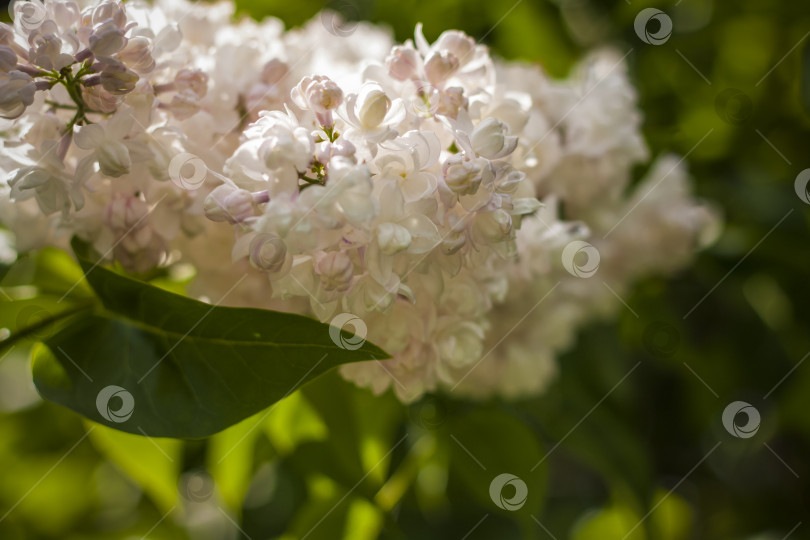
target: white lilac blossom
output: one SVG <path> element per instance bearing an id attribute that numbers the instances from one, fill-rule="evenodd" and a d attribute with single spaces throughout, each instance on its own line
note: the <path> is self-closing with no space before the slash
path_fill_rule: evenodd
<path id="1" fill-rule="evenodd" d="M 643 183 L 627 192 L 632 168 L 648 160 L 634 93 L 620 60 L 605 52 L 591 57 L 568 80 L 550 80 L 535 66 L 493 61 L 487 49 L 460 31 L 446 31 L 431 45 L 417 28 L 413 41 L 395 45 L 385 31 L 360 23 L 351 35 L 338 38 L 316 21 L 285 33 L 279 20 L 233 22 L 233 5 L 158 0 L 151 4 L 105 0 L 83 7 L 70 0 L 45 0 L 0 28 L 0 112 L 6 137 L 0 160 L 0 221 L 15 233 L 17 250 L 66 244 L 76 234 L 133 273 L 182 262 L 197 267 L 188 293 L 199 298 L 223 298 L 222 303 L 302 313 L 326 322 L 347 311 L 366 322 L 367 337 L 393 357 L 341 367 L 342 376 L 379 393 L 391 388 L 404 402 L 441 389 L 475 397 L 537 394 L 553 379 L 556 354 L 570 344 L 578 327 L 591 317 L 614 312 L 618 303 L 602 282 L 621 292 L 642 275 L 672 271 L 685 263 L 716 224 L 713 212 L 690 197 L 688 175 L 675 157 L 658 158 Z M 578 277 L 565 270 L 561 254 L 572 241 L 589 242 L 600 255 L 598 280 Z"/>

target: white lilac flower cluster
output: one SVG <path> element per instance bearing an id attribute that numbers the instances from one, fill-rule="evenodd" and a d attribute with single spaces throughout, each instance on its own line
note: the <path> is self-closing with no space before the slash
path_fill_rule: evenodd
<path id="1" fill-rule="evenodd" d="M 643 181 L 631 187 L 631 169 L 648 159 L 635 98 L 621 59 L 604 52 L 589 58 L 567 81 L 550 80 L 539 67 L 493 60 L 486 48 L 459 31 L 446 31 L 430 45 L 417 27 L 414 41 L 395 46 L 386 31 L 363 23 L 346 30 L 331 13 L 287 33 L 278 20 L 234 22 L 231 4 L 191 4 L 184 0 L 130 1 L 105 0 L 83 7 L 71 0 L 16 2 L 14 26 L 0 26 L 0 112 L 4 116 L 0 198 L 3 224 L 15 233 L 17 251 L 64 244 L 74 234 L 91 242 L 99 252 L 135 273 L 186 262 L 197 269 L 189 294 L 225 305 L 245 305 L 309 314 L 327 323 L 348 312 L 367 328 L 367 338 L 390 353 L 393 358 L 343 366 L 343 376 L 378 393 L 390 388 L 405 402 L 441 388 L 476 397 L 498 394 L 512 397 L 541 391 L 554 373 L 554 358 L 587 318 L 616 311 L 620 296 L 637 277 L 681 267 L 711 232 L 714 214 L 691 198 L 688 177 L 676 157 L 658 158 Z M 585 246 L 586 264 L 576 257 L 579 246 Z"/>

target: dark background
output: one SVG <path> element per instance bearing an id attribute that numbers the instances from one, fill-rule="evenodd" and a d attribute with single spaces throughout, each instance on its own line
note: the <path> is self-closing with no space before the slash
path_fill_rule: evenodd
<path id="1" fill-rule="evenodd" d="M 272 14 L 291 26 L 302 24 L 326 5 L 352 18 L 389 24 L 399 41 L 411 37 L 416 23 L 422 21 L 429 41 L 448 28 L 459 28 L 488 44 L 499 57 L 539 62 L 553 76 L 565 76 L 577 58 L 593 47 L 609 44 L 627 56 L 645 118 L 643 129 L 654 155 L 669 151 L 685 154 L 711 129 L 711 135 L 687 157 L 698 194 L 723 210 L 724 230 L 716 244 L 698 256 L 692 267 L 672 277 L 645 280 L 625 300 L 640 317 L 624 310 L 617 321 L 592 323 L 582 334 L 577 346 L 560 358 L 560 376 L 547 395 L 533 400 L 477 406 L 434 397 L 408 408 L 366 400 L 367 407 L 388 411 L 393 435 L 423 428 L 437 442 L 436 463 L 445 463 L 449 476 L 445 493 L 426 498 L 419 480 L 383 518 L 373 512 L 351 518 L 348 498 L 307 538 L 361 538 L 362 524 L 384 519 L 386 538 L 532 538 L 621 539 L 653 508 L 653 512 L 627 539 L 809 539 L 810 371 L 810 305 L 808 222 L 810 207 L 794 192 L 794 179 L 810 165 L 809 140 L 810 74 L 810 3 L 768 0 L 649 2 L 563 0 L 555 1 L 417 0 L 325 3 L 312 0 L 238 0 L 239 11 L 258 17 Z M 84 434 L 85 426 L 74 413 L 9 390 L 26 376 L 24 360 L 10 358 L 0 365 L 0 406 L 0 517 L 1 538 L 122 538 L 149 533 L 151 538 L 186 538 L 189 513 L 168 512 L 179 481 L 188 502 L 188 472 L 204 466 L 212 441 L 200 441 L 164 448 L 177 458 L 168 466 L 154 464 L 147 443 L 138 457 L 152 472 L 145 473 L 123 456 L 133 447 L 106 443 L 94 434 L 38 485 L 37 481 Z M 313 469 L 324 473 L 345 492 L 361 478 L 328 461 L 354 439 L 331 432 L 330 441 L 305 443 L 286 457 L 266 439 L 258 439 L 245 461 L 254 494 L 269 462 L 274 490 L 258 503 L 249 497 L 241 506 L 241 527 L 250 538 L 279 537 L 283 531 L 305 531 L 331 508 L 314 503 L 341 497 L 322 493 L 310 482 Z M 514 420 L 549 457 L 544 466 L 548 480 L 527 480 L 533 502 L 542 490 L 542 501 L 529 512 L 502 512 L 469 490 L 453 464 L 465 458 L 447 435 L 469 432 L 467 445 L 474 455 L 495 455 L 481 482 L 519 462 L 524 432 L 487 433 L 469 426 L 511 425 Z M 671 15 L 675 33 L 659 47 L 643 43 L 634 32 L 633 19 L 643 7 L 656 7 Z M 761 413 L 760 430 L 751 438 L 734 438 L 724 429 L 720 417 L 728 404 L 741 399 Z M 310 388 L 336 394 L 356 392 L 351 386 L 328 379 Z M 394 452 L 392 471 L 408 461 L 405 452 Z M 612 387 L 639 362 L 638 368 L 613 392 Z M 19 506 L 12 505 L 35 485 Z M 327 411 L 319 411 L 332 431 Z"/>

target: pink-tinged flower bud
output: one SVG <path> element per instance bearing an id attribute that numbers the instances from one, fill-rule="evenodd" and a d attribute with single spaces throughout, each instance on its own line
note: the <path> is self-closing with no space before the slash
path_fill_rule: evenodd
<path id="1" fill-rule="evenodd" d="M 106 112 L 114 112 L 117 108 L 122 98 L 106 91 L 100 84 L 101 80 L 99 75 L 95 75 L 84 79 L 85 88 L 83 89 L 82 96 L 88 106 L 95 111 Z M 97 78 L 96 82 L 97 86 L 91 86 L 94 78 Z"/>
<path id="2" fill-rule="evenodd" d="M 339 140 L 332 144 L 332 156 L 340 156 L 352 158 L 356 152 L 356 148 L 351 142 L 344 138 L 340 138 Z"/>
<path id="3" fill-rule="evenodd" d="M 403 81 L 417 77 L 420 63 L 420 59 L 416 50 L 411 46 L 404 46 L 395 46 L 386 58 L 385 62 L 389 75 L 395 79 Z"/>
<path id="4" fill-rule="evenodd" d="M 53 19 L 60 28 L 66 28 L 74 26 L 78 24 L 80 20 L 80 10 L 79 6 L 76 2 L 68 0 L 63 0 L 50 3 L 49 7 L 52 11 L 53 15 Z"/>
<path id="5" fill-rule="evenodd" d="M 105 90 L 114 95 L 123 95 L 133 91 L 139 78 L 136 73 L 128 69 L 121 62 L 105 63 L 102 71 L 100 75 L 101 84 Z"/>
<path id="6" fill-rule="evenodd" d="M 316 144 L 315 147 L 315 158 L 321 163 L 327 163 L 331 158 L 333 154 L 333 143 L 327 141 L 323 141 Z"/>
<path id="7" fill-rule="evenodd" d="M 89 38 L 89 49 L 98 57 L 110 57 L 121 50 L 126 46 L 128 41 L 124 34 L 123 30 L 116 25 L 111 20 L 107 20 L 95 27 Z"/>
<path id="8" fill-rule="evenodd" d="M 315 114 L 318 121 L 322 126 L 333 126 L 332 111 L 340 106 L 343 101 L 343 92 L 335 82 L 324 76 L 317 75 L 312 77 L 304 77 L 291 92 L 291 97 L 295 104 L 305 110 L 310 110 Z"/>
<path id="9" fill-rule="evenodd" d="M 0 76 L 0 117 L 11 119 L 21 116 L 27 107 L 33 103 L 36 90 L 36 86 L 29 75 L 18 71 L 14 70 Z"/>
<path id="10" fill-rule="evenodd" d="M 502 122 L 493 117 L 487 117 L 474 129 L 470 138 L 472 146 L 476 153 L 488 159 L 498 159 L 506 156 L 512 153 L 518 145 L 518 138 L 515 136 L 506 136 L 507 126 Z"/>
<path id="11" fill-rule="evenodd" d="M 134 227 L 143 225 L 149 212 L 148 204 L 144 201 L 136 197 L 128 195 L 118 194 L 109 202 L 105 211 L 105 220 L 110 227 L 119 231 L 129 231 Z"/>
<path id="12" fill-rule="evenodd" d="M 459 65 L 462 66 L 468 62 L 471 58 L 476 45 L 475 41 L 469 36 L 462 32 L 455 30 L 448 30 L 441 34 L 433 46 L 436 50 L 449 52 L 459 61 Z"/>
<path id="13" fill-rule="evenodd" d="M 5 23 L 0 23 L 0 44 L 4 45 L 9 46 L 14 43 L 15 37 L 15 32 L 12 26 Z"/>
<path id="14" fill-rule="evenodd" d="M 425 72 L 428 82 L 437 87 L 442 87 L 446 81 L 459 67 L 459 60 L 453 55 L 445 51 L 439 51 L 431 54 L 425 64 Z"/>
<path id="15" fill-rule="evenodd" d="M 254 194 L 246 190 L 237 188 L 227 184 L 223 184 L 214 189 L 206 198 L 204 202 L 204 213 L 211 221 L 220 222 L 241 223 L 246 219 L 255 215 L 255 210 L 254 205 L 255 199 Z"/>
<path id="16" fill-rule="evenodd" d="M 462 108 L 466 108 L 468 105 L 468 99 L 464 96 L 462 87 L 451 87 L 444 90 L 440 95 L 438 113 L 455 119 Z"/>
<path id="17" fill-rule="evenodd" d="M 133 230 L 129 230 L 122 236 L 119 246 L 134 256 L 136 254 L 145 255 L 139 252 L 145 251 L 149 252 L 155 249 L 154 235 L 152 227 L 146 226 L 139 226 Z M 152 268 L 156 261 L 148 264 L 138 261 L 138 257 L 122 257 L 122 264 L 129 263 L 131 269 L 135 270 Z M 156 259 L 153 255 L 150 259 Z M 120 254 L 116 253 L 117 257 Z"/>
<path id="18" fill-rule="evenodd" d="M 290 269 L 292 257 L 288 253 L 286 246 L 283 240 L 276 235 L 260 233 L 251 241 L 249 253 L 249 260 L 252 266 L 260 270 L 266 271 L 272 274 L 282 273 Z"/>
<path id="19" fill-rule="evenodd" d="M 342 252 L 321 252 L 315 255 L 314 270 L 320 277 L 321 286 L 328 291 L 345 291 L 350 287 L 352 278 L 354 274 L 353 264 L 349 256 Z"/>
<path id="20" fill-rule="evenodd" d="M 4 45 L 0 45 L 0 71 L 7 73 L 15 69 L 16 67 L 18 58 L 17 55 L 11 47 Z"/>
<path id="21" fill-rule="evenodd" d="M 197 94 L 190 90 L 186 90 L 176 93 L 172 98 L 171 103 L 169 107 L 173 115 L 179 120 L 184 120 L 189 118 L 195 114 L 200 110 L 199 103 L 200 98 Z"/>
<path id="22" fill-rule="evenodd" d="M 130 39 L 125 48 L 118 54 L 118 58 L 125 64 L 136 72 L 143 74 L 149 73 L 154 70 L 156 64 L 152 54 L 152 44 L 150 40 L 144 37 L 139 36 Z"/>
<path id="23" fill-rule="evenodd" d="M 91 19 L 90 22 L 94 25 L 110 20 L 120 28 L 124 28 L 127 22 L 125 6 L 123 2 L 111 0 L 105 0 L 92 9 Z"/>
<path id="24" fill-rule="evenodd" d="M 491 212 L 483 212 L 476 214 L 473 220 L 473 228 L 477 238 L 481 239 L 489 243 L 496 243 L 505 240 L 512 230 L 512 219 L 508 212 L 502 209 L 497 209 Z"/>
<path id="25" fill-rule="evenodd" d="M 263 66 L 261 80 L 265 85 L 273 85 L 278 83 L 288 75 L 289 69 L 286 63 L 278 59 L 273 58 Z"/>
<path id="26" fill-rule="evenodd" d="M 179 92 L 186 91 L 191 91 L 200 98 L 204 97 L 207 92 L 207 86 L 209 78 L 205 72 L 197 69 L 181 69 L 175 77 L 175 87 Z"/>

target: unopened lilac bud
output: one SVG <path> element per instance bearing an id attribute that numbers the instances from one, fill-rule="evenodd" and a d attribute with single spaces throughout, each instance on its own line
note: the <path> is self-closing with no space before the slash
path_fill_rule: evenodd
<path id="1" fill-rule="evenodd" d="M 200 98 L 204 97 L 207 92 L 207 86 L 209 78 L 205 72 L 197 69 L 181 69 L 175 77 L 175 86 L 178 91 L 183 91 L 187 90 L 192 92 Z"/>
<path id="2" fill-rule="evenodd" d="M 176 93 L 172 98 L 170 106 L 171 113 L 179 120 L 184 120 L 189 118 L 199 111 L 199 96 L 191 90 L 184 90 L 184 91 Z"/>
<path id="3" fill-rule="evenodd" d="M 132 71 L 127 69 L 121 64 L 108 64 L 100 74 L 101 84 L 105 90 L 114 95 L 123 95 L 129 93 L 134 89 L 139 78 L 137 74 Z"/>
<path id="4" fill-rule="evenodd" d="M 127 18 L 124 4 L 120 1 L 112 0 L 105 0 L 92 9 L 91 22 L 94 25 L 110 20 L 118 27 L 123 28 L 127 22 Z"/>
<path id="5" fill-rule="evenodd" d="M 1 71 L 6 73 L 15 69 L 16 67 L 18 58 L 17 55 L 11 47 L 4 45 L 0 45 L 0 71 Z"/>
<path id="6" fill-rule="evenodd" d="M 507 238 L 512 229 L 512 219 L 508 212 L 502 209 L 497 209 L 491 212 L 477 213 L 473 221 L 473 226 L 474 230 L 480 238 L 490 243 L 496 243 L 502 241 Z"/>
<path id="7" fill-rule="evenodd" d="M 471 37 L 460 31 L 456 30 L 449 30 L 442 33 L 432 47 L 440 51 L 446 51 L 450 53 L 459 60 L 460 66 L 465 64 L 470 60 L 475 47 L 475 42 Z"/>
<path id="8" fill-rule="evenodd" d="M 468 106 L 468 99 L 464 96 L 463 89 L 459 87 L 451 87 L 444 90 L 441 94 L 439 102 L 439 108 L 438 113 L 453 118 L 457 118 L 459 111 Z"/>
<path id="9" fill-rule="evenodd" d="M 393 78 L 402 81 L 408 80 L 417 76 L 419 64 L 419 56 L 416 50 L 411 46 L 395 46 L 388 55 L 385 60 L 389 75 Z"/>
<path id="10" fill-rule="evenodd" d="M 254 195 L 248 191 L 243 189 L 239 189 L 227 184 L 223 184 L 214 189 L 206 198 L 204 202 L 204 212 L 207 218 L 216 222 L 221 222 L 240 223 L 255 214 L 254 207 Z"/>
<path id="11" fill-rule="evenodd" d="M 373 84 L 366 84 L 361 89 L 358 95 L 357 102 L 357 116 L 363 127 L 371 129 L 378 127 L 383 121 L 391 106 L 391 100 L 386 95 L 379 85 Z"/>
<path id="12" fill-rule="evenodd" d="M 10 119 L 16 118 L 23 114 L 27 106 L 33 103 L 36 90 L 36 85 L 32 81 L 30 76 L 19 71 L 14 70 L 9 72 L 7 77 L 0 85 L 0 117 Z"/>
<path id="13" fill-rule="evenodd" d="M 133 196 L 119 194 L 113 198 L 107 206 L 105 213 L 105 219 L 107 223 L 111 228 L 122 231 L 127 231 L 143 223 L 149 211 L 148 204 L 144 201 Z"/>
<path id="14" fill-rule="evenodd" d="M 269 85 L 276 84 L 286 77 L 289 72 L 289 69 L 286 63 L 278 59 L 274 58 L 267 62 L 262 69 L 261 79 L 264 84 Z"/>
<path id="15" fill-rule="evenodd" d="M 332 144 L 332 150 L 333 156 L 353 157 L 356 152 L 356 147 L 351 142 L 344 138 L 340 138 L 339 140 Z"/>
<path id="16" fill-rule="evenodd" d="M 110 57 L 124 48 L 128 41 L 124 34 L 123 30 L 116 25 L 110 20 L 106 20 L 95 28 L 89 38 L 89 47 L 93 54 L 99 57 Z"/>
<path id="17" fill-rule="evenodd" d="M 9 46 L 14 43 L 15 37 L 15 32 L 13 27 L 5 23 L 0 22 L 0 44 L 4 45 Z"/>
<path id="18" fill-rule="evenodd" d="M 96 152 L 98 159 L 99 169 L 104 175 L 116 178 L 129 173 L 131 169 L 131 159 L 128 148 L 124 144 L 119 141 L 113 140 L 106 140 L 96 148 Z"/>
<path id="19" fill-rule="evenodd" d="M 84 78 L 82 82 L 85 87 L 82 93 L 83 98 L 88 106 L 93 110 L 107 113 L 114 112 L 120 102 L 121 98 L 110 93 L 100 86 L 101 79 L 99 74 Z"/>
<path id="20" fill-rule="evenodd" d="M 93 52 L 89 48 L 85 48 L 73 55 L 77 62 L 83 62 L 87 60 L 91 60 L 94 56 Z"/>
<path id="21" fill-rule="evenodd" d="M 322 126 L 333 126 L 332 111 L 340 106 L 343 101 L 343 92 L 335 82 L 324 76 L 317 75 L 312 77 L 304 77 L 292 91 L 291 96 L 296 105 L 303 109 L 312 111 Z"/>
<path id="22" fill-rule="evenodd" d="M 275 235 L 260 233 L 251 241 L 249 253 L 249 258 L 251 265 L 260 270 L 266 271 L 270 273 L 278 273 L 289 267 L 291 257 L 289 257 L 286 246 L 282 239 Z"/>
<path id="23" fill-rule="evenodd" d="M 152 45 L 150 40 L 142 36 L 138 36 L 130 39 L 125 48 L 118 54 L 118 58 L 125 64 L 138 73 L 145 74 L 154 70 L 156 64 L 152 54 Z"/>
<path id="24" fill-rule="evenodd" d="M 470 141 L 475 152 L 488 159 L 498 159 L 510 154 L 514 151 L 518 143 L 517 137 L 506 135 L 507 128 L 505 124 L 499 120 L 493 117 L 487 117 L 473 130 Z"/>
<path id="25" fill-rule="evenodd" d="M 326 141 L 322 141 L 316 145 L 315 158 L 321 163 L 328 163 L 333 154 L 333 143 Z"/>
<path id="26" fill-rule="evenodd" d="M 353 264 L 349 256 L 343 252 L 329 252 L 316 254 L 314 266 L 315 271 L 320 277 L 321 286 L 326 290 L 346 291 L 349 287 L 354 273 Z"/>
<path id="27" fill-rule="evenodd" d="M 459 60 L 453 55 L 445 51 L 433 52 L 425 64 L 425 73 L 428 81 L 433 85 L 437 87 L 442 87 L 446 81 L 459 67 Z"/>

